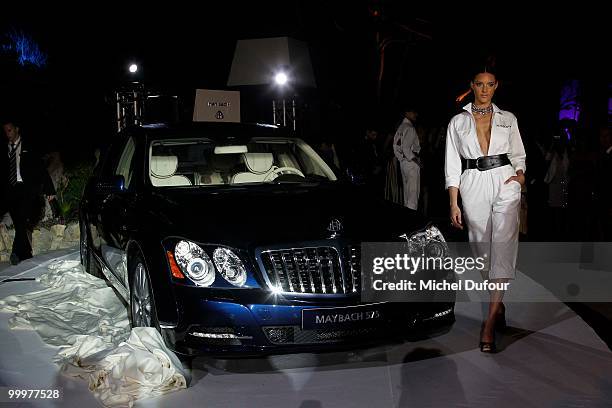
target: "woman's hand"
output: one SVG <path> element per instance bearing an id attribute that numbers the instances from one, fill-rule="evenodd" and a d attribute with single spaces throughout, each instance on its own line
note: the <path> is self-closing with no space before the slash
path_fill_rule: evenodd
<path id="1" fill-rule="evenodd" d="M 522 171 L 519 171 L 517 175 L 509 177 L 505 182 L 505 184 L 507 184 L 511 181 L 516 181 L 520 183 L 521 187 L 523 187 L 525 183 L 525 177 Z"/>
<path id="2" fill-rule="evenodd" d="M 455 205 L 452 205 L 450 209 L 450 213 L 451 225 L 456 228 L 461 229 L 463 229 L 462 218 L 461 210 L 460 210 L 459 206 Z"/>

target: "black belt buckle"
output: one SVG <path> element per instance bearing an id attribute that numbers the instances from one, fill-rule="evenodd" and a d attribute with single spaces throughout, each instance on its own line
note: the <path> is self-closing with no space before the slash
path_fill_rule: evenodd
<path id="1" fill-rule="evenodd" d="M 482 159 L 485 159 L 485 156 L 481 156 L 476 159 L 476 167 L 479 171 L 483 171 L 486 170 L 481 167 L 481 163 Z"/>
<path id="2" fill-rule="evenodd" d="M 485 171 L 497 167 L 501 164 L 501 160 L 499 157 L 495 156 L 496 157 L 490 156 L 482 156 L 476 159 L 476 168 L 480 171 Z M 482 161 L 483 162 L 485 163 L 481 165 Z"/>

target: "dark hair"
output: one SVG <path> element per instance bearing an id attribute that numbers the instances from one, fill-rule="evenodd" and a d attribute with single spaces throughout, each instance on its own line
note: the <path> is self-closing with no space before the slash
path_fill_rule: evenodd
<path id="1" fill-rule="evenodd" d="M 472 82 L 476 76 L 481 73 L 489 73 L 495 76 L 496 80 L 498 79 L 498 74 L 496 66 L 496 56 L 487 56 L 484 62 L 479 62 L 472 66 L 471 75 Z"/>
<path id="2" fill-rule="evenodd" d="M 6 125 L 11 124 L 16 127 L 21 127 L 21 125 L 20 121 L 15 118 L 2 118 L 1 122 L 2 126 Z"/>
<path id="3" fill-rule="evenodd" d="M 492 74 L 495 78 L 497 81 L 497 73 L 495 69 L 491 67 L 486 66 L 481 69 L 478 69 L 474 70 L 472 75 L 471 80 L 472 82 L 476 77 L 476 76 L 482 73 L 487 73 Z"/>
<path id="4" fill-rule="evenodd" d="M 401 104 L 401 109 L 400 111 L 402 115 L 406 113 L 407 112 L 413 112 L 418 113 L 419 111 L 418 107 L 413 103 L 406 103 L 402 105 Z"/>

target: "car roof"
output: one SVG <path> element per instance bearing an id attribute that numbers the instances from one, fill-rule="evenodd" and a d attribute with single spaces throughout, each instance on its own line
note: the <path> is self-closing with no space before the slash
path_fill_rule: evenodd
<path id="1" fill-rule="evenodd" d="M 145 134 L 151 139 L 163 139 L 200 137 L 204 137 L 220 141 L 231 139 L 237 141 L 248 140 L 254 137 L 270 137 L 287 138 L 291 136 L 286 129 L 277 127 L 272 125 L 252 123 L 225 123 L 203 122 L 190 122 L 192 123 L 170 124 L 149 124 L 129 129 L 127 133 L 134 134 Z"/>

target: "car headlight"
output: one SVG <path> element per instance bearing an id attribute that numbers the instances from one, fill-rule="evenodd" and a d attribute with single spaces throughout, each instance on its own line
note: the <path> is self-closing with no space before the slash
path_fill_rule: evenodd
<path id="1" fill-rule="evenodd" d="M 246 270 L 242 262 L 234 252 L 226 248 L 216 248 L 213 253 L 213 259 L 218 271 L 229 283 L 235 286 L 241 287 L 246 283 L 247 277 Z"/>
<path id="2" fill-rule="evenodd" d="M 433 258 L 444 257 L 448 251 L 448 247 L 442 233 L 434 226 L 429 226 L 423 231 L 411 235 L 408 240 L 409 250 L 410 254 L 414 256 L 418 256 L 422 255 Z"/>
<path id="3" fill-rule="evenodd" d="M 196 244 L 188 241 L 183 240 L 177 243 L 175 247 L 174 254 L 176 261 L 183 272 L 198 286 L 211 286 L 215 279 L 215 269 L 213 264 L 209 257 L 203 249 Z"/>

